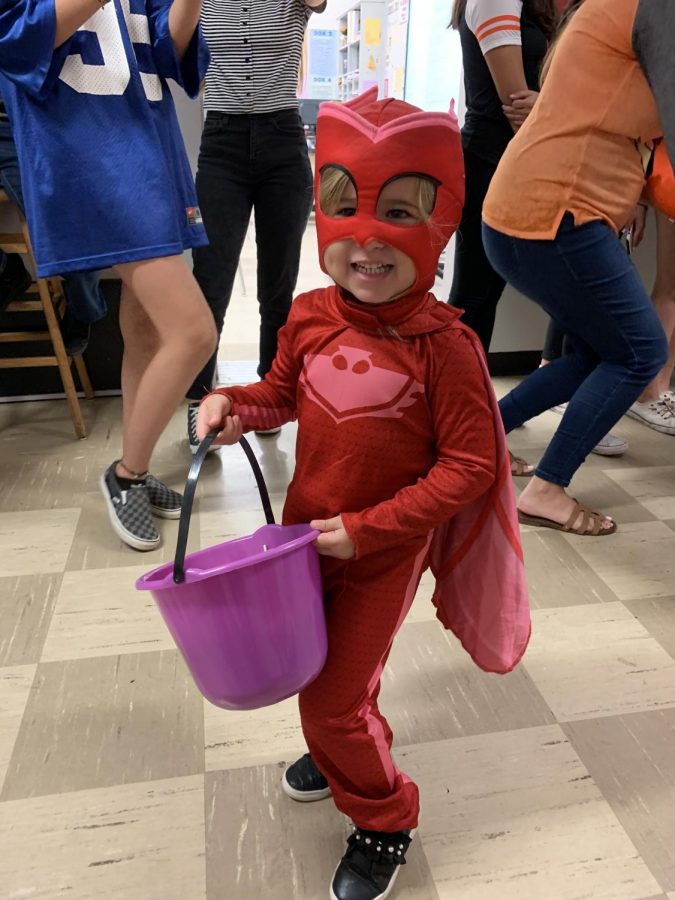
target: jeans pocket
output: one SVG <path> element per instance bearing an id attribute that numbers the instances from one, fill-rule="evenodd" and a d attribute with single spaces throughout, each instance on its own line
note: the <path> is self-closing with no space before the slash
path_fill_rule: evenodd
<path id="1" fill-rule="evenodd" d="M 272 120 L 272 124 L 274 129 L 277 133 L 286 137 L 299 139 L 305 141 L 304 127 L 300 116 L 297 112 L 289 111 L 285 111 L 275 116 Z"/>
<path id="2" fill-rule="evenodd" d="M 205 137 L 213 136 L 226 131 L 230 119 L 230 115 L 208 112 L 204 122 L 202 134 Z"/>

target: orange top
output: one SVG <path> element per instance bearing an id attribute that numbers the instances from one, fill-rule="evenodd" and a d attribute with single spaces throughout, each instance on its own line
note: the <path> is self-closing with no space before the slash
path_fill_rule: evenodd
<path id="1" fill-rule="evenodd" d="M 483 219 L 489 226 L 508 235 L 532 239 L 554 239 L 566 210 L 573 213 L 576 225 L 601 218 L 617 232 L 628 222 L 645 184 L 642 157 L 636 141 L 649 141 L 663 134 L 654 98 L 632 49 L 632 30 L 639 0 L 587 0 L 574 15 L 555 51 L 550 71 L 532 113 L 506 149 L 491 184 L 483 208 Z"/>

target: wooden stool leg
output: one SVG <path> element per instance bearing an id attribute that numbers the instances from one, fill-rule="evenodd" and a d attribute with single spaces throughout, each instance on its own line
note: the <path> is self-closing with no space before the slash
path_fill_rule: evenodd
<path id="1" fill-rule="evenodd" d="M 80 380 L 86 399 L 94 399 L 94 393 L 85 363 L 81 355 L 77 355 L 72 358 Z"/>
<path id="2" fill-rule="evenodd" d="M 60 328 L 56 316 L 51 295 L 45 279 L 37 278 L 37 284 L 54 350 L 66 397 L 76 436 L 81 439 L 86 437 L 86 430 L 79 403 L 68 357 L 66 353 Z"/>
<path id="3" fill-rule="evenodd" d="M 61 278 L 57 277 L 51 277 L 47 279 L 54 306 L 56 310 L 58 320 L 62 321 L 65 314 L 67 302 L 63 288 L 63 282 Z M 71 357 L 74 364 L 86 399 L 94 399 L 94 392 L 83 357 L 79 355 Z"/>
<path id="4" fill-rule="evenodd" d="M 87 434 L 72 374 L 70 362 L 65 350 L 63 339 L 48 279 L 36 277 L 36 282 L 59 370 L 76 436 L 80 439 L 85 438 Z M 22 232 L 30 257 L 34 260 L 28 228 L 24 217 L 20 216 Z"/>

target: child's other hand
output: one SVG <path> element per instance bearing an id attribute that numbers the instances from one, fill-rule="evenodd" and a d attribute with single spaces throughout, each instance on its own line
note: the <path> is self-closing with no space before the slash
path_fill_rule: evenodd
<path id="1" fill-rule="evenodd" d="M 320 536 L 316 539 L 315 544 L 319 554 L 330 556 L 341 559 L 351 559 L 356 552 L 353 544 L 342 524 L 342 520 L 339 516 L 326 520 L 314 520 L 310 522 L 310 527 L 321 532 Z"/>
<path id="2" fill-rule="evenodd" d="M 229 415 L 232 406 L 231 401 L 228 397 L 221 394 L 212 394 L 204 400 L 199 409 L 196 423 L 197 436 L 200 441 L 212 430 L 218 428 L 219 432 L 214 440 L 213 444 L 226 445 L 235 444 L 240 440 L 243 430 L 239 417 Z"/>

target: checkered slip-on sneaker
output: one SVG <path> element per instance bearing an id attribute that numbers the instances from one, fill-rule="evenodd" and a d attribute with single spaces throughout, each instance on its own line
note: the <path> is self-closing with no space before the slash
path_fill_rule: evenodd
<path id="1" fill-rule="evenodd" d="M 105 499 L 112 527 L 124 543 L 139 551 L 149 551 L 159 547 L 160 536 L 154 524 L 147 487 L 143 485 L 134 485 L 128 490 L 122 490 L 115 475 L 115 461 L 100 478 L 101 489 Z"/>
<path id="2" fill-rule="evenodd" d="M 174 519 L 180 518 L 182 499 L 183 499 L 181 494 L 171 489 L 156 478 L 152 474 L 148 474 L 145 482 L 150 505 L 153 514 L 161 518 Z"/>

